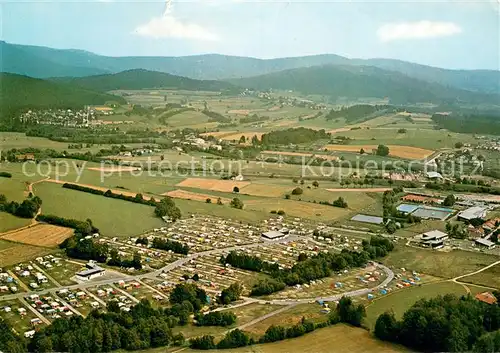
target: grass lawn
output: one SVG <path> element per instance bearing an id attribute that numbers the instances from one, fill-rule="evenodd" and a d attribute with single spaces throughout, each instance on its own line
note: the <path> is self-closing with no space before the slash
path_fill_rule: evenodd
<path id="1" fill-rule="evenodd" d="M 4 212 L 0 212 L 0 233 L 19 228 L 25 226 L 29 225 L 31 221 L 32 220 L 28 219 L 16 217 L 8 213 Z"/>
<path id="2" fill-rule="evenodd" d="M 154 216 L 154 208 L 150 206 L 137 204 L 129 202 L 62 188 L 62 185 L 50 183 L 41 183 L 37 185 L 37 195 L 41 197 L 43 201 L 42 210 L 44 214 L 52 214 L 62 217 L 83 220 L 90 218 L 103 235 L 108 236 L 126 237 L 140 234 L 150 229 L 160 227 L 166 224 L 161 219 Z"/>
<path id="3" fill-rule="evenodd" d="M 366 321 L 367 326 L 373 329 L 379 315 L 389 310 L 393 310 L 397 319 L 401 318 L 405 311 L 411 307 L 414 303 L 423 298 L 431 298 L 440 295 L 451 294 L 455 294 L 459 296 L 467 294 L 465 289 L 461 284 L 450 282 L 440 282 L 438 283 L 432 283 L 424 285 L 405 288 L 394 292 L 382 297 L 375 299 L 367 306 L 366 310 L 367 314 Z"/>
<path id="4" fill-rule="evenodd" d="M 484 271 L 474 275 L 465 277 L 460 279 L 460 281 L 489 287 L 500 288 L 500 265 L 496 265 Z"/>
<path id="5" fill-rule="evenodd" d="M 397 352 L 408 352 L 409 350 L 401 346 L 396 345 L 377 340 L 370 335 L 368 331 L 358 328 L 351 327 L 343 324 L 333 326 L 317 330 L 298 338 L 286 340 L 278 342 L 258 345 L 236 349 L 231 349 L 231 353 L 249 353 L 253 352 L 266 353 L 315 352 L 313 353 L 361 353 L 382 352 L 386 353 Z M 189 350 L 185 352 L 202 352 Z"/>
<path id="6" fill-rule="evenodd" d="M 275 315 L 246 328 L 245 331 L 257 336 L 263 335 L 269 326 L 274 325 L 292 326 L 300 321 L 304 317 L 315 322 L 320 322 L 326 320 L 327 314 L 320 314 L 321 306 L 317 304 L 300 304 L 285 311 Z M 274 310 L 280 309 L 278 307 Z"/>
<path id="7" fill-rule="evenodd" d="M 451 278 L 475 271 L 494 262 L 499 260 L 498 256 L 481 253 L 474 253 L 465 251 L 455 250 L 448 252 L 437 251 L 428 249 L 421 249 L 399 245 L 395 249 L 384 258 L 382 262 L 390 267 L 403 268 L 443 278 Z"/>
<path id="8" fill-rule="evenodd" d="M 25 182 L 16 178 L 14 175 L 13 178 L 6 178 L 0 177 L 0 194 L 5 195 L 8 201 L 15 201 L 20 202 L 26 198 L 25 192 L 27 189 Z M 4 170 L 2 167 L 2 171 Z"/>

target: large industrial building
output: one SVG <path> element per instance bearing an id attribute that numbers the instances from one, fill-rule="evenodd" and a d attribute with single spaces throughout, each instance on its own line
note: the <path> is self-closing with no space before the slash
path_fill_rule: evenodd
<path id="1" fill-rule="evenodd" d="M 482 219 L 486 218 L 487 212 L 487 208 L 485 207 L 478 206 L 474 206 L 460 212 L 457 216 L 458 219 L 464 221 L 469 221 L 473 219 L 478 219 L 476 218 Z"/>

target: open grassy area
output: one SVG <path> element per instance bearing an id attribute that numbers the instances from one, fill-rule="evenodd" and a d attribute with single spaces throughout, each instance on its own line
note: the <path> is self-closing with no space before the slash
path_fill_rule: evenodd
<path id="1" fill-rule="evenodd" d="M 301 337 L 278 342 L 258 345 L 236 349 L 231 349 L 231 353 L 249 353 L 253 352 L 266 353 L 288 353 L 292 352 L 331 353 L 360 353 L 383 352 L 387 353 L 396 352 L 408 352 L 409 350 L 401 346 L 390 344 L 376 339 L 371 336 L 368 331 L 358 328 L 351 327 L 343 324 L 333 326 L 314 331 Z M 198 351 L 188 350 L 187 352 L 202 352 Z M 147 352 L 154 352 L 153 350 Z"/>
<path id="2" fill-rule="evenodd" d="M 419 286 L 408 287 L 377 298 L 367 306 L 366 310 L 367 314 L 366 321 L 367 326 L 373 329 L 379 315 L 387 311 L 392 310 L 398 319 L 401 318 L 405 311 L 411 307 L 414 303 L 423 298 L 430 298 L 445 294 L 466 295 L 466 290 L 462 285 L 452 282 L 440 282 L 436 283 L 431 283 Z"/>
<path id="3" fill-rule="evenodd" d="M 478 285 L 484 285 L 482 286 L 492 287 L 500 289 L 500 265 L 496 265 L 486 270 L 474 275 L 465 277 L 459 280 L 463 282 L 472 283 Z"/>
<path id="4" fill-rule="evenodd" d="M 338 133 L 338 135 L 346 136 L 355 140 L 350 142 L 352 145 L 365 144 L 375 145 L 379 144 L 392 145 L 402 145 L 425 148 L 428 149 L 453 148 L 456 142 L 471 143 L 475 141 L 472 135 L 455 133 L 442 130 L 420 129 L 407 129 L 406 133 L 398 133 L 397 128 L 365 128 Z"/>
<path id="5" fill-rule="evenodd" d="M 385 257 L 382 261 L 386 265 L 398 268 L 403 268 L 443 278 L 453 278 L 460 275 L 473 272 L 500 259 L 496 256 L 482 253 L 474 253 L 458 250 L 447 252 L 426 249 L 422 249 L 398 245 L 394 250 Z"/>
<path id="6" fill-rule="evenodd" d="M 270 317 L 251 326 L 244 330 L 257 336 L 264 334 L 268 327 L 274 325 L 292 326 L 300 321 L 304 317 L 313 321 L 319 322 L 326 319 L 327 315 L 320 312 L 322 307 L 315 303 L 313 304 L 299 304 L 285 311 Z"/>
<path id="7" fill-rule="evenodd" d="M 0 212 L 0 233 L 1 233 L 23 227 L 30 224 L 31 220 L 29 219 L 22 218 L 16 217 L 8 213 L 2 212 Z"/>
<path id="8" fill-rule="evenodd" d="M 37 184 L 36 194 L 41 197 L 43 201 L 43 205 L 42 209 L 44 214 L 52 214 L 62 217 L 83 220 L 90 218 L 93 222 L 100 230 L 103 235 L 108 236 L 126 237 L 140 234 L 150 229 L 159 227 L 165 224 L 163 220 L 154 216 L 154 208 L 150 206 L 137 204 L 129 202 L 62 188 L 60 184 L 46 183 Z"/>
<path id="9" fill-rule="evenodd" d="M 21 180 L 14 177 L 12 178 L 0 178 L 0 193 L 6 196 L 7 200 L 20 202 L 27 196 L 26 193 L 27 188 L 25 180 Z M 3 167 L 2 170 L 3 172 Z"/>

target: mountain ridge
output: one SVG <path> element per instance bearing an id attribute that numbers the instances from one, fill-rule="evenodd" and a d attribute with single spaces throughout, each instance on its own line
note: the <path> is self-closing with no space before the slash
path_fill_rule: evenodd
<path id="1" fill-rule="evenodd" d="M 393 59 L 376 58 L 372 59 L 352 59 L 334 54 L 321 54 L 305 56 L 269 59 L 265 59 L 217 54 L 207 54 L 175 57 L 171 56 L 160 57 L 156 56 L 134 56 L 116 57 L 104 56 L 78 49 L 54 49 L 45 47 L 20 45 L 0 41 L 0 49 L 2 53 L 2 71 L 21 74 L 39 78 L 63 76 L 83 77 L 93 75 L 116 73 L 132 69 L 143 69 L 168 73 L 174 75 L 203 80 L 221 80 L 257 76 L 290 69 L 327 65 L 373 66 L 390 71 L 399 72 L 413 78 L 471 91 L 490 93 L 500 93 L 500 70 L 454 70 L 435 67 Z"/>

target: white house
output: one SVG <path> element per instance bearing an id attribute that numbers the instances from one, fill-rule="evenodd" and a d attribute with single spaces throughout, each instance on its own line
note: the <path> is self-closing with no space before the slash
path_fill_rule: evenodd
<path id="1" fill-rule="evenodd" d="M 106 270 L 100 267 L 96 264 L 92 262 L 90 262 L 86 264 L 87 269 L 83 271 L 76 273 L 76 278 L 79 280 L 83 281 L 87 281 L 104 275 Z"/>

